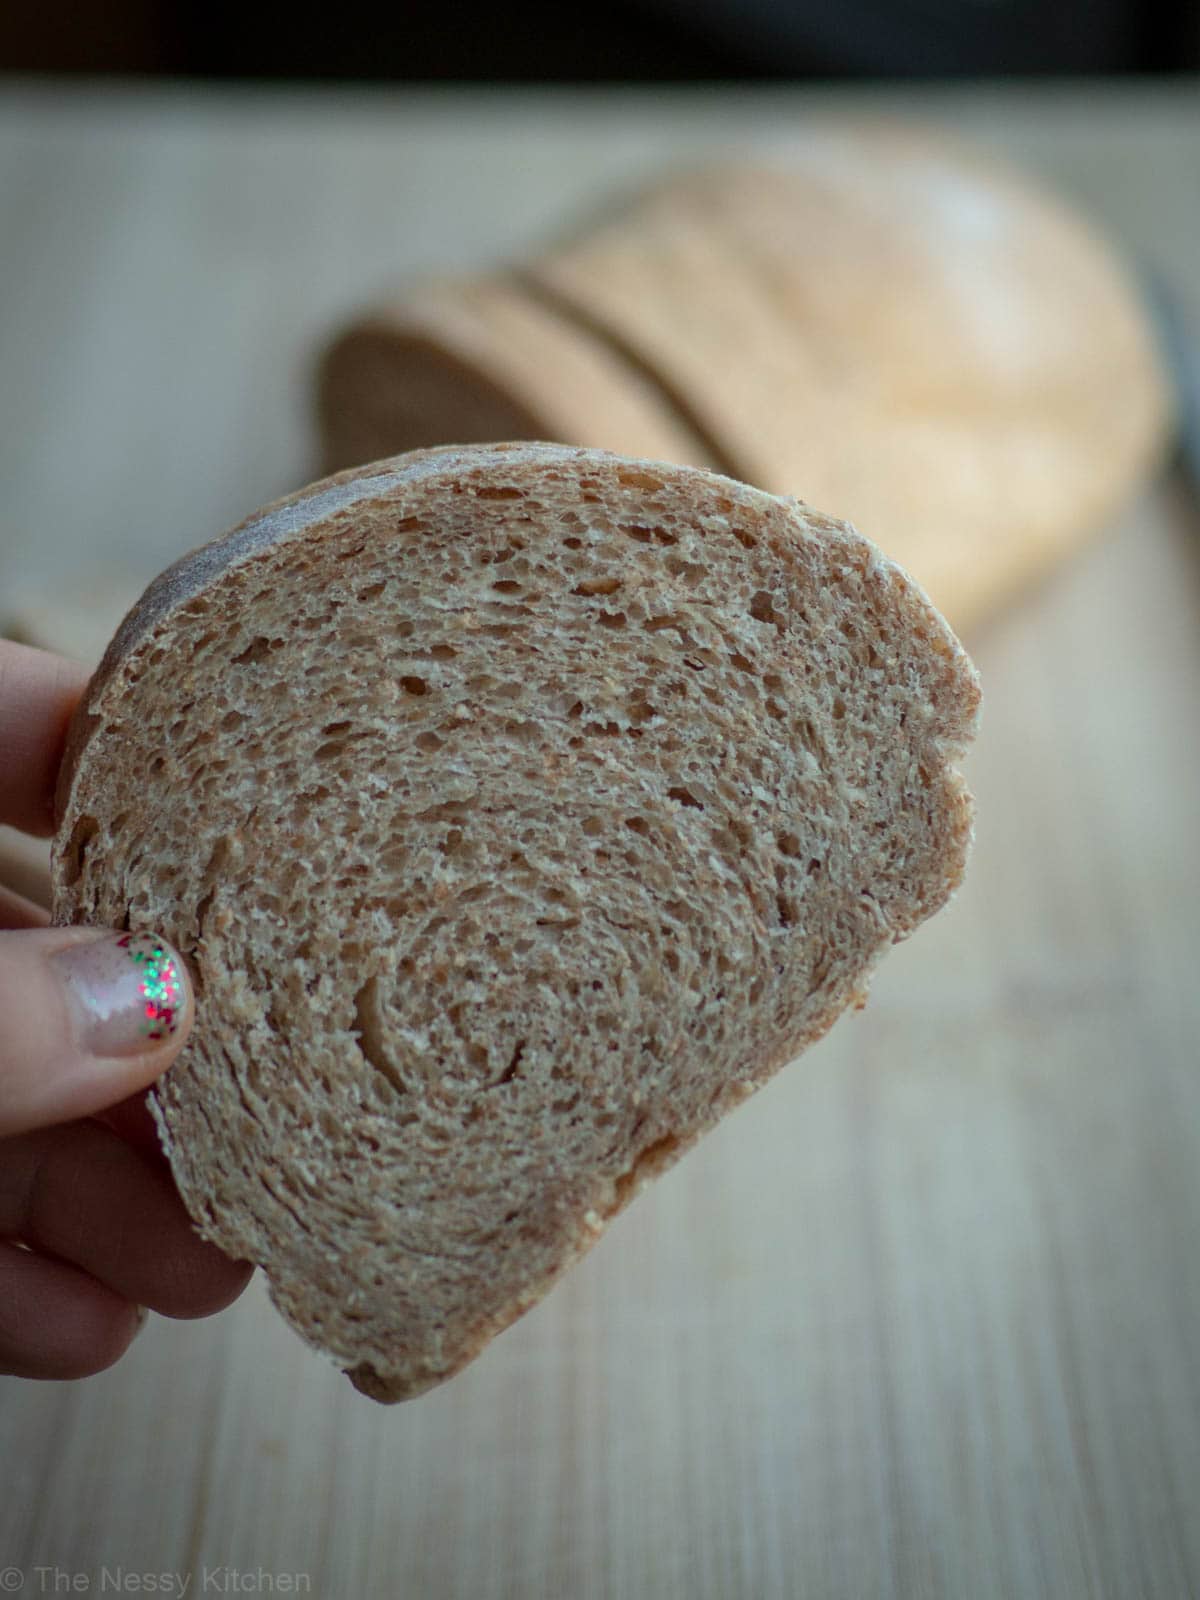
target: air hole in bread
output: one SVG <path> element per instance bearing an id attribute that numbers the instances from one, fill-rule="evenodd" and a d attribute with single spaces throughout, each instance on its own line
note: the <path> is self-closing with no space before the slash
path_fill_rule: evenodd
<path id="1" fill-rule="evenodd" d="M 689 644 L 693 642 L 685 632 L 684 620 L 676 614 L 667 613 L 650 616 L 644 620 L 642 627 L 649 632 L 654 632 L 672 628 L 677 630 L 680 634 Z"/>
<path id="2" fill-rule="evenodd" d="M 72 888 L 78 883 L 83 871 L 87 850 L 100 831 L 98 820 L 93 816 L 84 814 L 79 817 L 72 830 L 65 850 L 62 855 L 62 874 L 65 885 Z"/>
<path id="3" fill-rule="evenodd" d="M 537 741 L 541 736 L 541 729 L 538 723 L 532 720 L 520 721 L 510 719 L 503 722 L 503 731 L 521 742 L 530 742 Z"/>
<path id="4" fill-rule="evenodd" d="M 668 797 L 674 800 L 683 806 L 699 809 L 704 809 L 703 803 L 692 794 L 687 788 L 679 786 L 672 786 L 667 790 Z"/>
<path id="5" fill-rule="evenodd" d="M 355 1030 L 354 1037 L 364 1058 L 397 1093 L 405 1093 L 405 1084 L 396 1066 L 387 1053 L 385 1024 L 379 992 L 379 975 L 371 975 L 356 992 L 354 1003 Z"/>
<path id="6" fill-rule="evenodd" d="M 783 627 L 783 618 L 776 610 L 772 596 L 766 590 L 759 590 L 753 595 L 749 607 L 749 614 L 757 620 L 779 628 Z"/>
<path id="7" fill-rule="evenodd" d="M 419 676 L 411 675 L 405 675 L 400 678 L 400 685 L 404 692 L 413 696 L 421 696 L 427 694 L 429 687 L 427 680 Z"/>
<path id="8" fill-rule="evenodd" d="M 279 638 L 270 638 L 260 635 L 252 639 L 242 651 L 232 657 L 233 665 L 248 665 L 260 663 L 268 657 L 270 653 L 282 647 L 284 641 Z"/>
<path id="9" fill-rule="evenodd" d="M 682 578 L 684 582 L 691 583 L 698 582 L 707 575 L 708 569 L 704 566 L 698 563 L 689 562 L 681 558 L 671 557 L 666 561 L 665 566 L 668 573 L 677 578 Z"/>
<path id="10" fill-rule="evenodd" d="M 623 486 L 642 489 L 652 493 L 662 490 L 664 486 L 662 480 L 651 473 L 639 468 L 626 467 L 618 469 L 617 476 L 618 480 Z"/>
<path id="11" fill-rule="evenodd" d="M 205 925 L 215 897 L 216 885 L 213 881 L 210 886 L 197 903 L 195 914 L 196 936 L 198 940 L 203 938 L 205 934 Z"/>
<path id="12" fill-rule="evenodd" d="M 613 1211 L 619 1210 L 631 1199 L 634 1193 L 669 1163 L 679 1145 L 679 1138 L 674 1134 L 668 1133 L 656 1140 L 642 1151 L 629 1169 L 614 1180 L 613 1189 Z"/>
<path id="13" fill-rule="evenodd" d="M 515 1045 L 509 1061 L 506 1067 L 497 1082 L 501 1084 L 505 1084 L 513 1080 L 517 1074 L 526 1049 L 527 1041 L 523 1039 L 518 1039 Z"/>

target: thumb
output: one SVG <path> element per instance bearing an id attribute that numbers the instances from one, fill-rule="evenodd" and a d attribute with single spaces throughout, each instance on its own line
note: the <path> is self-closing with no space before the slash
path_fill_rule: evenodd
<path id="1" fill-rule="evenodd" d="M 153 934 L 118 933 L 87 928 L 47 928 L 0 932 L 0 1137 L 92 1114 L 148 1086 L 177 1057 L 190 1029 L 195 1005 L 185 965 L 175 950 Z"/>

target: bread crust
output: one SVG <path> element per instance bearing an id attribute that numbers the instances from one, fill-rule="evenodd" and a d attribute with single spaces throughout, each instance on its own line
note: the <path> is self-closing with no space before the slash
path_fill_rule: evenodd
<path id="1" fill-rule="evenodd" d="M 645 1185 L 864 994 L 875 960 L 950 897 L 962 877 L 971 835 L 971 803 L 956 765 L 978 718 L 979 684 L 960 644 L 916 584 L 848 526 L 709 473 L 557 445 L 513 444 L 423 451 L 338 475 L 275 503 L 165 572 L 128 615 L 79 705 L 61 773 L 53 867 L 55 921 L 149 919 L 192 960 L 201 992 L 196 1033 L 150 1100 L 168 1160 L 193 1221 L 218 1246 L 265 1266 L 276 1306 L 375 1400 L 409 1399 L 451 1376 L 543 1295 Z M 272 778 L 278 821 L 258 821 L 260 747 L 239 758 L 221 713 L 269 606 L 264 571 L 320 596 L 348 568 L 365 595 L 436 550 L 507 561 L 514 530 L 584 577 L 514 619 L 508 578 L 500 600 L 461 601 L 478 579 L 441 595 L 422 579 L 414 618 L 437 660 L 451 676 L 489 626 L 498 641 L 480 657 L 496 672 L 515 624 L 523 678 L 577 626 L 569 687 L 528 723 L 485 719 L 479 760 L 501 739 L 492 785 L 543 747 L 542 779 L 521 778 L 516 790 L 541 826 L 570 831 L 564 866 L 531 873 L 537 925 L 501 897 L 479 927 L 451 923 L 446 950 L 527 933 L 530 952 L 494 969 L 479 1025 L 402 1055 L 397 1039 L 463 1010 L 474 982 L 469 970 L 421 1012 L 444 957 L 411 941 L 422 885 L 414 879 L 387 923 L 396 949 L 360 949 L 353 921 L 304 967 L 306 897 L 270 914 L 271 895 L 310 863 L 300 839 L 323 839 L 342 812 L 281 820 L 310 778 Z M 420 791 L 358 860 L 343 851 L 308 877 L 314 904 L 331 872 L 372 870 L 384 902 L 392 880 L 373 852 L 417 840 L 420 817 L 458 848 L 469 825 L 456 787 L 470 760 L 441 754 L 411 778 Z M 662 840 L 629 877 L 599 866 L 591 890 L 563 891 L 603 823 L 599 794 L 608 783 L 619 818 Z M 279 747 L 293 754 L 314 727 L 341 763 L 340 738 L 371 733 L 371 718 L 327 693 L 283 716 Z M 629 650 L 657 650 L 650 692 L 665 696 L 680 658 L 687 713 L 659 719 L 615 668 L 642 594 L 653 598 Z M 705 630 L 712 619 L 762 643 L 763 710 L 754 710 L 751 662 L 726 642 L 737 692 L 696 699 L 691 685 L 718 666 Z M 760 839 L 719 786 L 760 761 L 760 746 L 783 764 L 757 783 L 758 832 L 770 831 L 775 881 L 757 864 Z M 510 889 L 492 870 L 431 884 L 427 925 Z M 726 769 L 709 753 L 662 777 L 655 751 L 686 726 L 714 752 L 709 720 L 735 733 Z M 494 1071 L 513 991 L 536 984 L 550 1015 L 541 1043 L 527 1006 L 507 1071 Z M 392 711 L 375 757 L 349 762 L 338 805 L 351 810 L 412 719 Z M 634 1032 L 664 1035 L 633 1077 L 611 1066 L 622 1003 Z M 243 802 L 226 791 L 187 811 L 216 751 L 246 768 Z M 128 784 L 154 761 L 177 764 L 159 809 L 130 814 Z M 807 700 L 779 669 L 789 627 L 815 669 Z M 341 1007 L 350 1028 L 307 1045 L 298 1019 Z M 803 751 L 771 731 L 795 699 L 798 730 L 832 708 Z M 432 667 L 400 678 L 419 709 L 436 699 Z M 510 687 L 488 680 L 478 691 L 494 718 L 508 718 Z M 684 615 L 705 554 L 715 564 L 711 598 Z M 614 695 L 609 711 L 554 710 L 575 695 Z M 556 1113 L 551 1100 L 595 1087 L 590 1111 Z M 604 522 L 586 559 L 575 552 L 586 514 Z M 334 1085 L 304 1075 L 305 1053 L 319 1048 Z M 294 659 L 319 673 L 339 659 L 324 645 Z M 560 1013 L 567 979 L 587 975 L 594 987 Z M 231 617 L 222 601 L 239 582 L 247 614 Z M 674 920 L 694 904 L 717 933 Z M 403 950 L 419 976 L 402 990 L 396 961 Z M 254 678 L 249 709 L 269 710 L 269 692 Z M 608 728 L 588 716 L 626 718 L 620 746 Z M 272 960 L 250 971 L 277 923 Z M 286 598 L 275 625 L 290 630 L 296 605 Z M 590 1043 L 592 1019 L 607 1006 L 614 1014 Z M 630 616 L 604 609 L 619 588 Z M 294 693 L 297 678 L 275 676 L 272 689 Z M 491 1135 L 507 1115 L 516 1141 Z M 331 1145 L 312 1145 L 326 1117 Z"/>

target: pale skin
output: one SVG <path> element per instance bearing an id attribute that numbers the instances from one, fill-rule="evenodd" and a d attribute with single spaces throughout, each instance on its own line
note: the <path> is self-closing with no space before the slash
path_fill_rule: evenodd
<path id="1" fill-rule="evenodd" d="M 144 1102 L 144 1092 L 176 1059 L 192 1025 L 193 1003 L 185 985 L 174 1033 L 116 1057 L 89 1050 L 54 959 L 67 947 L 100 938 L 95 930 L 51 928 L 41 908 L 0 885 L 0 1373 L 29 1378 L 77 1379 L 115 1363 L 134 1339 L 146 1308 L 170 1317 L 193 1318 L 219 1311 L 238 1296 L 251 1274 L 247 1264 L 231 1262 L 194 1232 L 173 1185 Z M 0 821 L 42 838 L 53 830 L 53 796 L 67 725 L 88 676 L 83 668 L 55 655 L 0 641 Z"/>

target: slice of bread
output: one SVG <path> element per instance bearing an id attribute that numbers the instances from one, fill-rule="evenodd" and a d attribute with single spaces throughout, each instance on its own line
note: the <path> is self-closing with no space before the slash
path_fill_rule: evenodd
<path id="1" fill-rule="evenodd" d="M 154 583 L 120 629 L 79 708 L 62 773 L 54 864 L 55 919 L 158 929 L 185 951 L 198 989 L 198 1024 L 184 1053 L 155 1091 L 155 1114 L 179 1189 L 201 1231 L 230 1254 L 261 1264 L 282 1314 L 377 1400 L 406 1399 L 449 1377 L 540 1296 L 642 1186 L 864 995 L 874 961 L 947 900 L 964 872 L 972 808 L 956 763 L 973 731 L 980 697 L 974 669 L 945 623 L 907 575 L 846 524 L 703 471 L 536 443 L 422 451 L 316 484 L 186 558 Z"/>
<path id="2" fill-rule="evenodd" d="M 463 442 L 549 438 L 709 468 L 720 465 L 663 397 L 657 385 L 599 338 L 518 283 L 499 276 L 418 283 L 347 328 L 322 355 L 317 382 L 318 418 L 326 467 L 330 472 L 406 449 L 434 446 L 449 438 Z"/>

